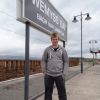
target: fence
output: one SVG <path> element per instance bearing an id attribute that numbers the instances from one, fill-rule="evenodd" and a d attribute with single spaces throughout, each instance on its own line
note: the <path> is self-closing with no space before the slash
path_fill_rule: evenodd
<path id="1" fill-rule="evenodd" d="M 25 61 L 23 60 L 0 60 L 0 81 L 4 81 L 10 79 L 19 77 L 23 77 L 24 75 L 24 71 Z M 30 76 L 31 74 L 40 73 L 42 71 L 41 66 L 41 60 L 30 60 L 30 67 L 29 65 L 30 69 Z M 69 62 L 69 66 L 73 67 L 71 66 L 77 66 L 79 63 L 79 59 L 70 59 Z"/>
<path id="2" fill-rule="evenodd" d="M 8 80 L 9 79 L 13 78 L 20 77 L 24 76 L 24 71 L 25 61 L 23 60 L 0 60 L 0 81 Z M 31 60 L 30 63 L 30 67 L 29 65 L 30 69 L 30 74 L 33 74 L 41 72 L 41 68 L 40 64 L 41 66 L 41 61 L 39 60 Z"/>

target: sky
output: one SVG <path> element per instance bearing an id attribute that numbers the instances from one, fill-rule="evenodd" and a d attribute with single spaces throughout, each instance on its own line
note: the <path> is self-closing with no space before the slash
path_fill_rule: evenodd
<path id="1" fill-rule="evenodd" d="M 80 17 L 81 16 L 77 17 L 78 22 L 77 23 L 73 23 L 72 21 L 74 16 L 80 15 L 82 11 L 82 14 L 89 13 L 90 17 L 91 15 L 91 20 L 87 21 L 86 19 L 85 21 L 86 15 L 83 15 L 82 18 L 83 22 L 82 31 L 82 38 L 83 38 L 82 42 L 83 46 L 82 51 L 83 57 L 88 58 L 92 58 L 93 56 L 90 52 L 90 48 L 93 47 L 97 50 L 97 49 L 100 50 L 100 35 L 99 37 L 100 29 L 100 1 L 98 0 L 56 0 L 49 0 L 51 4 L 55 7 L 64 18 L 67 22 L 68 24 L 67 38 L 66 47 L 65 47 L 68 53 L 68 56 L 71 57 L 80 57 L 81 55 L 81 24 Z M 25 24 L 22 23 L 16 20 L 16 0 L 1 0 L 0 3 L 0 56 L 6 55 L 15 56 L 25 56 Z M 30 27 L 30 57 L 41 57 L 45 48 L 51 44 L 50 41 L 50 37 L 46 34 L 37 30 L 32 27 Z M 98 42 L 96 43 L 89 43 L 89 41 L 93 41 L 95 40 Z M 97 57 L 100 58 L 100 54 L 98 54 Z M 62 42 L 59 43 L 62 45 Z"/>

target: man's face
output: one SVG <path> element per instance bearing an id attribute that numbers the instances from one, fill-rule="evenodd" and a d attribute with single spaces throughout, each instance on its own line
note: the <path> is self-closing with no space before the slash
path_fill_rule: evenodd
<path id="1" fill-rule="evenodd" d="M 58 46 L 59 38 L 57 37 L 53 37 L 51 40 L 53 46 Z"/>

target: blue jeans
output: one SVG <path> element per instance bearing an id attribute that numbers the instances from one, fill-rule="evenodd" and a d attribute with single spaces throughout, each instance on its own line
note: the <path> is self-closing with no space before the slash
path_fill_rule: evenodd
<path id="1" fill-rule="evenodd" d="M 45 75 L 44 81 L 45 85 L 45 95 L 44 100 L 52 100 L 52 96 L 53 92 L 54 82 L 55 82 L 57 88 L 59 100 L 67 100 L 66 90 L 65 85 L 65 81 L 62 76 L 52 77 L 54 76 Z"/>

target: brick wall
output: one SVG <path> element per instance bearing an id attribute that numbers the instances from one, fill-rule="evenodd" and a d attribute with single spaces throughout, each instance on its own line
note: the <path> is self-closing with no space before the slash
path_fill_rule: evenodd
<path id="1" fill-rule="evenodd" d="M 24 71 L 25 61 L 23 60 L 0 60 L 0 81 L 2 81 L 14 78 L 19 77 L 25 76 L 24 75 Z M 41 72 L 41 68 L 40 64 L 41 66 L 41 61 L 39 60 L 31 60 L 29 66 L 30 64 L 29 68 L 30 66 L 30 75 L 33 74 Z"/>
<path id="2" fill-rule="evenodd" d="M 14 78 L 20 77 L 24 76 L 24 71 L 25 61 L 23 60 L 0 60 L 0 81 L 4 81 L 7 80 Z M 29 65 L 30 69 L 30 75 L 33 74 L 42 72 L 41 65 L 41 60 L 30 60 L 30 65 L 29 63 L 30 67 Z M 69 67 L 76 66 L 79 64 L 79 59 L 75 59 L 77 58 L 73 59 L 69 59 Z"/>
<path id="3" fill-rule="evenodd" d="M 77 58 L 70 58 L 69 61 L 69 67 L 73 67 L 79 65 L 79 59 Z"/>

